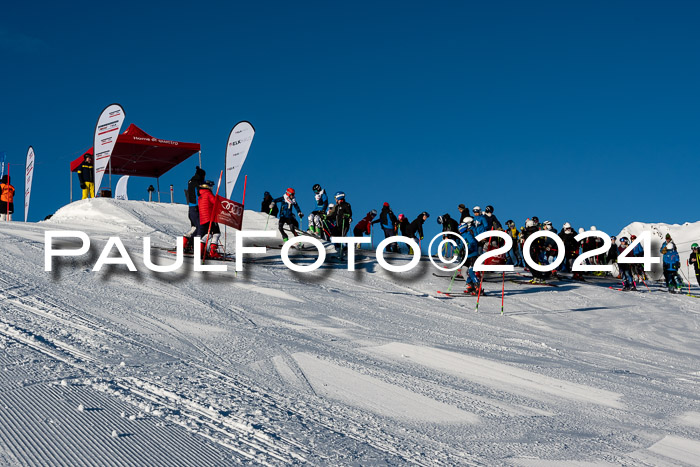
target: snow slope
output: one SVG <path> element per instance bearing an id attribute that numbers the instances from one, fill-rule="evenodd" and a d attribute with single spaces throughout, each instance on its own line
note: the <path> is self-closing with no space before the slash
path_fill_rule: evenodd
<path id="1" fill-rule="evenodd" d="M 665 294 L 656 282 L 645 293 L 623 293 L 609 288 L 615 281 L 595 278 L 584 284 L 561 281 L 556 288 L 510 282 L 523 277 L 510 273 L 505 283 L 505 313 L 501 316 L 501 277 L 487 277 L 478 314 L 474 297 L 448 299 L 435 296 L 450 283 L 425 260 L 411 273 L 394 274 L 381 270 L 368 251 L 354 273 L 330 261 L 311 275 L 291 272 L 282 263 L 277 249 L 255 257 L 237 276 L 229 262 L 229 272 L 199 273 L 187 268 L 174 274 L 154 274 L 143 267 L 142 236 L 151 236 L 153 245 L 170 245 L 188 226 L 186 206 L 99 199 L 74 202 L 43 223 L 0 223 L 0 348 L 0 464 L 228 465 L 244 462 L 278 464 L 583 465 L 699 465 L 700 305 L 697 298 Z M 86 256 L 54 260 L 53 272 L 43 272 L 45 230 L 87 231 L 94 247 Z M 139 271 L 113 265 L 96 274 L 91 269 L 107 238 L 116 235 L 123 240 Z M 264 229 L 266 214 L 245 212 L 244 229 Z M 161 263 L 173 262 L 174 256 L 156 248 L 151 252 Z M 313 262 L 308 252 L 298 252 L 298 262 Z M 226 239 L 232 250 L 234 234 L 230 228 Z"/>

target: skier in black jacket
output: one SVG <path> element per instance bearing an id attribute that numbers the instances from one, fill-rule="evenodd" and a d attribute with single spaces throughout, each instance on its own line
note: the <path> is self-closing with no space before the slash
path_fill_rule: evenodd
<path id="1" fill-rule="evenodd" d="M 697 243 L 693 243 L 691 247 L 692 249 L 688 260 L 689 264 L 693 265 L 696 278 L 699 286 L 700 284 L 700 248 Z"/>
<path id="2" fill-rule="evenodd" d="M 82 190 L 82 199 L 91 198 L 95 198 L 94 174 L 93 155 L 89 153 L 84 153 L 84 160 L 78 168 L 77 171 L 80 183 L 80 187 Z"/>
<path id="3" fill-rule="evenodd" d="M 191 223 L 191 229 L 183 236 L 184 250 L 187 253 L 191 252 L 193 248 L 193 238 L 200 224 L 198 202 L 197 195 L 200 185 L 204 184 L 205 180 L 206 172 L 197 165 L 194 176 L 188 181 L 187 188 L 188 217 Z"/>
<path id="4" fill-rule="evenodd" d="M 261 212 L 266 213 L 273 217 L 277 217 L 279 210 L 276 204 L 273 205 L 274 200 L 271 195 L 267 190 L 264 194 L 264 198 L 261 205 Z M 272 205 L 272 209 L 270 206 Z"/>
<path id="5" fill-rule="evenodd" d="M 438 224 L 442 225 L 442 233 L 449 232 L 453 232 L 459 234 L 459 225 L 456 220 L 452 219 L 450 215 L 447 213 L 441 216 L 438 216 L 437 220 Z"/>
<path id="6" fill-rule="evenodd" d="M 578 257 L 580 245 L 578 241 L 575 240 L 577 233 L 568 222 L 565 222 L 559 235 L 565 246 L 565 264 L 568 271 L 571 272 L 572 270 L 574 260 Z M 576 280 L 582 280 L 581 274 L 576 272 L 573 278 Z"/>
<path id="7" fill-rule="evenodd" d="M 493 213 L 494 209 L 492 205 L 487 205 L 484 211 L 484 215 L 487 223 L 486 230 L 503 230 L 502 225 L 497 218 Z"/>
<path id="8" fill-rule="evenodd" d="M 429 216 L 428 212 L 425 211 L 420 214 L 417 217 L 411 224 L 411 232 L 414 239 L 420 244 L 420 241 L 424 238 L 423 229 L 423 225 Z M 412 254 L 412 252 L 409 248 L 409 254 Z"/>
<path id="9" fill-rule="evenodd" d="M 384 202 L 380 215 L 379 222 L 386 239 L 395 235 L 397 230 L 398 222 L 397 218 L 391 209 L 388 202 Z M 398 252 L 398 246 L 395 242 L 386 247 L 387 252 Z"/>

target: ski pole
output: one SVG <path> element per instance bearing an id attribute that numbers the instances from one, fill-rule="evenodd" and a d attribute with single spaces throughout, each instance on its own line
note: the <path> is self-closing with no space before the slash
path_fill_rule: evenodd
<path id="1" fill-rule="evenodd" d="M 268 225 L 269 221 L 270 216 L 271 218 L 271 213 L 273 209 L 274 208 L 270 208 L 266 222 L 265 230 L 267 230 Z"/>
<path id="2" fill-rule="evenodd" d="M 452 276 L 450 284 L 448 287 L 447 291 L 448 293 L 451 292 L 452 287 L 455 279 L 459 272 L 459 269 L 461 268 L 457 268 Z"/>
<path id="3" fill-rule="evenodd" d="M 503 280 L 502 285 L 502 298 L 501 315 L 505 314 L 504 313 L 504 295 L 505 277 L 505 272 L 502 272 L 502 276 Z"/>
<path id="4" fill-rule="evenodd" d="M 483 271 L 481 271 L 481 276 L 479 284 L 479 289 L 477 299 L 475 312 L 478 312 L 479 303 L 482 290 L 483 276 L 484 278 L 485 272 Z"/>
<path id="5" fill-rule="evenodd" d="M 223 173 L 223 169 L 220 173 L 219 181 L 218 182 L 217 189 L 215 197 L 214 206 L 212 207 L 212 211 L 207 233 L 204 254 L 201 259 L 201 264 L 205 264 L 204 263 L 206 257 L 210 239 L 211 226 L 212 226 L 216 213 L 216 207 L 218 199 L 218 194 L 221 183 Z"/>

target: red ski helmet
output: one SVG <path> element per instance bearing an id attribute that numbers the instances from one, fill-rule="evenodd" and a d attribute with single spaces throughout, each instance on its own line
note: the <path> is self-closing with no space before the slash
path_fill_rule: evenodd
<path id="1" fill-rule="evenodd" d="M 286 190 L 286 194 L 289 196 L 294 196 L 295 194 L 295 190 L 293 188 L 289 188 Z"/>

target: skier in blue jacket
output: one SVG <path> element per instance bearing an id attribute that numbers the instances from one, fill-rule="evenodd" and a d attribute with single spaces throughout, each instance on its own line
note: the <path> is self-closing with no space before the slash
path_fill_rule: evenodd
<path id="1" fill-rule="evenodd" d="M 669 233 L 666 236 L 666 241 L 663 243 L 660 251 L 663 255 L 663 266 L 666 285 L 670 293 L 677 293 L 681 290 L 683 283 L 678 273 L 680 266 L 680 258 L 675 245 Z"/>
<path id="2" fill-rule="evenodd" d="M 304 217 L 295 199 L 295 190 L 289 187 L 283 196 L 275 199 L 271 204 L 271 207 L 281 202 L 281 207 L 279 213 L 279 225 L 278 227 L 284 242 L 288 241 L 288 237 L 283 228 L 286 224 L 294 236 L 299 235 L 296 229 L 300 226 L 294 215 L 293 211 L 295 208 L 300 219 Z"/>
<path id="3" fill-rule="evenodd" d="M 473 294 L 477 294 L 478 292 L 479 282 L 473 268 L 475 261 L 479 255 L 478 246 L 473 230 L 474 226 L 473 218 L 469 217 L 465 217 L 459 227 L 459 232 L 464 239 L 467 245 L 467 259 L 461 270 L 461 274 L 465 278 L 466 284 L 466 292 Z"/>

